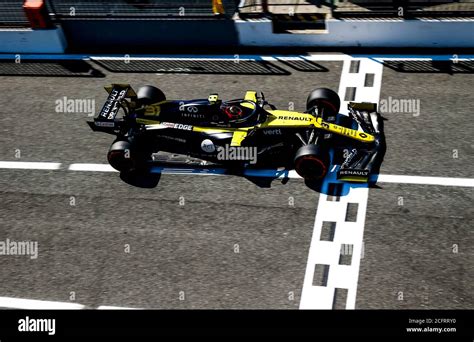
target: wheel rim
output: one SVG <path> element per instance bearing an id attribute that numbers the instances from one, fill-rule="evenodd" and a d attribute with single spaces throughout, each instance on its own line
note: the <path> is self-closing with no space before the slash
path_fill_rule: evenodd
<path id="1" fill-rule="evenodd" d="M 326 106 L 331 107 L 329 108 L 333 110 L 333 111 L 337 113 L 338 110 L 337 109 L 335 105 L 329 101 L 322 99 L 320 100 L 318 100 L 318 102 L 325 105 Z"/>
<path id="2" fill-rule="evenodd" d="M 307 155 L 302 157 L 298 159 L 295 165 L 295 169 L 298 174 L 305 179 L 312 180 L 317 180 L 323 178 L 326 174 L 327 168 L 323 161 L 315 156 L 311 155 Z"/>

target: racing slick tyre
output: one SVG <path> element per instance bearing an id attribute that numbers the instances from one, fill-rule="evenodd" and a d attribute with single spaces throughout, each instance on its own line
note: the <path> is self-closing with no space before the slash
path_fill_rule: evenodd
<path id="1" fill-rule="evenodd" d="M 133 144 L 126 140 L 119 140 L 114 142 L 111 146 L 107 155 L 108 162 L 113 168 L 121 172 L 129 172 L 137 170 L 144 168 L 147 160 L 146 154 L 140 152 L 135 148 Z"/>
<path id="2" fill-rule="evenodd" d="M 131 157 L 131 144 L 127 141 L 121 140 L 114 142 L 111 146 L 107 155 L 107 159 L 110 165 L 115 169 L 121 172 L 126 172 L 134 169 L 135 165 L 134 161 Z"/>
<path id="3" fill-rule="evenodd" d="M 146 86 L 140 87 L 137 92 L 137 102 L 141 105 L 148 105 L 166 100 L 166 97 L 162 91 L 158 88 L 153 86 L 147 85 Z"/>
<path id="4" fill-rule="evenodd" d="M 309 95 L 307 99 L 307 110 L 311 110 L 312 108 L 317 107 L 323 116 L 323 120 L 328 121 L 328 117 L 335 117 L 339 112 L 341 102 L 339 97 L 337 93 L 330 89 L 326 88 L 319 88 L 312 91 Z"/>
<path id="5" fill-rule="evenodd" d="M 319 146 L 315 145 L 305 145 L 300 148 L 296 153 L 294 160 L 294 164 L 295 170 L 301 177 L 308 181 L 314 181 L 322 179 L 326 174 L 329 167 L 330 162 L 330 158 L 328 152 L 322 150 Z"/>

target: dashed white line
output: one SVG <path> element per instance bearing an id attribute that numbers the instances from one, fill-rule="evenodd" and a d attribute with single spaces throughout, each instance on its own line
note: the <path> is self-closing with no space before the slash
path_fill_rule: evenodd
<path id="1" fill-rule="evenodd" d="M 452 186 L 453 187 L 474 187 L 474 178 L 443 177 L 423 176 L 399 175 L 381 174 L 376 176 L 378 183 L 416 184 L 423 185 Z M 0 161 L 0 169 L 19 169 L 42 170 L 60 170 L 63 163 L 37 162 Z M 107 164 L 91 163 L 74 163 L 65 168 L 69 171 L 94 172 L 119 172 Z M 159 173 L 186 175 L 223 175 L 225 170 L 221 169 L 200 170 L 196 169 L 158 168 Z M 286 172 L 278 171 L 274 173 L 280 178 L 302 179 L 293 169 Z M 250 176 L 268 176 L 268 170 L 260 173 L 260 170 L 253 170 L 247 174 Z M 335 167 L 332 167 L 331 172 L 335 172 Z"/>
<path id="2" fill-rule="evenodd" d="M 113 306 L 103 306 L 105 305 L 97 307 L 98 310 L 141 310 L 138 308 L 123 307 Z"/>
<path id="3" fill-rule="evenodd" d="M 111 57 L 106 56 L 102 57 L 92 56 L 89 58 L 92 60 L 102 60 L 109 61 L 113 60 L 118 61 L 166 61 L 170 60 L 171 61 L 232 61 L 236 60 L 243 61 L 255 61 L 255 58 L 241 58 L 237 55 L 229 57 L 222 58 L 188 57 L 117 57 L 109 56 Z"/>
<path id="4" fill-rule="evenodd" d="M 450 186 L 465 187 L 474 187 L 474 179 L 470 178 L 462 178 L 440 177 L 412 176 L 399 175 L 379 175 L 377 182 L 388 183 L 413 184 L 428 185 Z"/>
<path id="5" fill-rule="evenodd" d="M 0 168 L 3 169 L 24 169 L 47 170 L 57 170 L 61 168 L 61 163 L 47 162 L 29 162 L 9 161 L 0 161 Z"/>
<path id="6" fill-rule="evenodd" d="M 119 172 L 113 168 L 108 164 L 103 164 L 83 163 L 75 163 L 70 165 L 69 164 L 68 170 L 71 171 L 83 171 L 102 172 Z"/>

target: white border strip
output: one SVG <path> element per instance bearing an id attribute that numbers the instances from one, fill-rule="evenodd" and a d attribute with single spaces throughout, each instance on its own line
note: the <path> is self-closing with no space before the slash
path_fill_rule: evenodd
<path id="1" fill-rule="evenodd" d="M 0 169 L 24 169 L 47 170 L 57 170 L 61 168 L 61 163 L 47 162 L 29 162 L 7 161 L 0 161 Z"/>
<path id="2" fill-rule="evenodd" d="M 437 177 L 429 176 L 395 175 L 385 174 L 381 174 L 377 176 L 377 183 L 415 184 L 426 185 L 450 186 L 457 187 L 474 187 L 474 178 Z M 60 170 L 62 163 L 44 162 L 27 162 L 5 161 L 0 161 L 0 169 L 19 169 L 42 170 Z M 92 172 L 119 172 L 108 164 L 88 163 L 72 163 L 67 168 L 68 171 Z M 215 171 L 224 169 L 211 169 L 207 170 L 203 169 L 198 169 L 160 168 L 156 172 L 165 174 L 186 175 L 214 175 L 219 176 L 224 174 L 223 172 L 219 173 Z M 293 179 L 300 179 L 301 177 L 292 169 L 287 172 L 281 172 L 278 178 L 282 178 L 287 177 Z M 259 176 L 260 170 L 254 170 L 248 175 Z M 358 186 L 358 183 L 351 183 L 351 186 Z M 260 176 L 266 176 L 266 172 L 262 174 Z"/>
<path id="3" fill-rule="evenodd" d="M 437 177 L 416 176 L 394 175 L 379 175 L 377 182 L 388 183 L 414 184 L 427 185 L 453 186 L 458 187 L 474 187 L 474 179 L 470 178 L 459 178 Z"/>
<path id="4" fill-rule="evenodd" d="M 98 310 L 140 310 L 140 308 L 121 307 L 115 306 L 106 306 L 105 305 L 97 307 Z"/>
<path id="5" fill-rule="evenodd" d="M 76 303 L 49 301 L 38 300 L 17 298 L 9 297 L 0 297 L 0 307 L 3 308 L 24 309 L 37 310 L 50 310 L 79 309 L 83 309 L 87 308 L 84 305 Z"/>
<path id="6" fill-rule="evenodd" d="M 102 172 L 118 172 L 118 171 L 108 164 L 102 164 L 82 163 L 77 163 L 69 165 L 68 170 L 71 171 L 83 171 Z"/>
<path id="7" fill-rule="evenodd" d="M 35 310 L 73 310 L 86 309 L 89 308 L 85 305 L 77 303 L 39 300 L 18 298 L 12 297 L 0 297 L 0 308 L 16 309 Z M 101 305 L 95 309 L 102 310 L 140 310 L 143 308 L 136 308 L 113 306 Z"/>
<path id="8" fill-rule="evenodd" d="M 176 61 L 232 61 L 236 60 L 243 61 L 254 61 L 257 59 L 249 58 L 240 58 L 238 53 L 233 57 L 223 58 L 219 58 L 185 57 L 111 57 L 104 56 L 104 57 L 91 56 L 90 59 L 93 60 L 98 60 L 98 61 L 102 60 L 109 61 L 107 60 L 130 61 L 135 61 L 133 60 L 140 61 Z"/>

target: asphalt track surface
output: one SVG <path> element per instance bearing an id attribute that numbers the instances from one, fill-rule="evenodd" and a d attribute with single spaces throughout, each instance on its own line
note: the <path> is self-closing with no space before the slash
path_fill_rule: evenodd
<path id="1" fill-rule="evenodd" d="M 69 302 L 72 291 L 77 303 L 94 308 L 102 305 L 143 308 L 237 308 L 298 309 L 319 194 L 306 187 L 301 179 L 291 179 L 286 185 L 275 179 L 270 188 L 261 188 L 246 179 L 230 176 L 162 175 L 157 187 L 150 189 L 137 188 L 122 182 L 116 173 L 69 171 L 64 167 L 53 171 L 0 169 L 0 239 L 39 241 L 39 258 L 32 260 L 26 256 L 0 256 L 0 296 L 64 302 Z M 358 309 L 437 308 L 465 309 L 474 307 L 474 291 L 471 281 L 474 277 L 473 188 L 382 183 L 370 190 L 364 234 L 364 254 L 361 262 L 356 305 Z M 59 162 L 66 166 L 73 163 L 106 163 L 106 152 L 112 140 L 111 136 L 91 132 L 86 123 L 87 113 L 56 113 L 55 101 L 63 98 L 94 99 L 98 111 L 106 96 L 103 86 L 110 83 L 155 84 L 171 98 L 201 98 L 215 92 L 225 99 L 240 98 L 247 89 L 262 90 L 270 101 L 281 109 L 293 102 L 296 110 L 303 110 L 308 92 L 317 87 L 339 88 L 342 61 L 316 62 L 327 68 L 327 72 L 299 72 L 279 62 L 274 62 L 291 75 L 207 75 L 112 73 L 95 65 L 106 77 L 62 77 L 0 76 L 1 109 L 0 122 L 0 161 Z M 384 113 L 388 149 L 380 173 L 385 174 L 472 178 L 474 151 L 472 111 L 470 103 L 474 102 L 472 73 L 403 73 L 384 67 L 380 99 L 417 99 L 421 101 L 420 113 Z"/>

